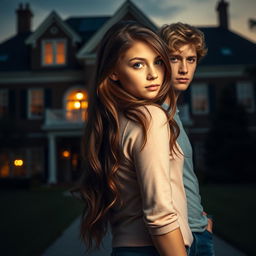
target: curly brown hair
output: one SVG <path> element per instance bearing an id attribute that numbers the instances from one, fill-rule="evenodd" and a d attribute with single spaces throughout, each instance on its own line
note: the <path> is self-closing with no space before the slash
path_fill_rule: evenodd
<path id="1" fill-rule="evenodd" d="M 185 23 L 177 22 L 179 23 L 166 24 L 161 27 L 159 33 L 160 36 L 168 46 L 171 52 L 171 53 L 179 50 L 181 46 L 188 44 L 194 45 L 196 50 L 197 56 L 197 62 L 199 62 L 206 54 L 208 50 L 206 47 L 204 33 L 200 30 L 188 24 L 183 24 Z"/>

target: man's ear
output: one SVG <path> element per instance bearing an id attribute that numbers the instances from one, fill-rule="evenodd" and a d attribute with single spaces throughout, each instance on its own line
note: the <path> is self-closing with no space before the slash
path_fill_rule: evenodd
<path id="1" fill-rule="evenodd" d="M 117 72 L 112 72 L 114 73 L 111 73 L 109 77 L 111 78 L 109 79 L 112 79 L 114 81 L 118 81 L 119 79 L 117 74 L 115 73 Z"/>

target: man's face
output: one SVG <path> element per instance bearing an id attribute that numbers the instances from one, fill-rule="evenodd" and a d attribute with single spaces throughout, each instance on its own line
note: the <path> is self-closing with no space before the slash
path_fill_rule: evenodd
<path id="1" fill-rule="evenodd" d="M 178 51 L 174 52 L 171 53 L 170 61 L 172 72 L 172 77 L 171 82 L 174 87 L 177 91 L 184 91 L 187 89 L 193 78 L 194 74 L 197 64 L 197 57 L 196 50 L 194 45 L 186 44 L 182 46 L 181 46 Z"/>

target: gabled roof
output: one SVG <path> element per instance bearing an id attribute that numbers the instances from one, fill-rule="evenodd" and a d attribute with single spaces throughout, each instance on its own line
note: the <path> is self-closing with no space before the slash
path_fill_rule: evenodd
<path id="1" fill-rule="evenodd" d="M 41 24 L 30 36 L 26 41 L 26 44 L 31 44 L 35 45 L 35 44 L 37 40 L 49 27 L 53 22 L 55 22 L 62 28 L 65 33 L 67 33 L 74 43 L 77 42 L 81 42 L 81 38 L 68 24 L 64 22 L 58 14 L 54 11 L 52 11 L 49 15 Z"/>
<path id="2" fill-rule="evenodd" d="M 91 56 L 96 47 L 99 43 L 103 36 L 110 27 L 124 18 L 129 14 L 136 18 L 140 23 L 153 29 L 153 30 L 157 30 L 157 26 L 146 16 L 129 0 L 127 0 L 101 28 L 93 35 L 90 39 L 80 50 L 77 55 L 77 57 L 83 59 L 87 57 L 87 56 Z"/>
<path id="3" fill-rule="evenodd" d="M 205 36 L 206 44 L 208 48 L 208 52 L 206 56 L 199 65 L 256 65 L 256 44 L 233 32 L 220 27 L 199 27 L 200 30 L 204 32 Z"/>
<path id="4" fill-rule="evenodd" d="M 0 71 L 22 71 L 29 70 L 30 68 L 30 51 L 29 46 L 25 44 L 25 41 L 27 37 L 32 33 L 30 32 L 26 33 L 25 33 L 17 35 L 5 41 L 1 44 L 0 45 Z"/>
<path id="5" fill-rule="evenodd" d="M 100 16 L 98 17 L 71 17 L 64 21 L 70 26 L 70 27 L 79 34 L 82 39 L 83 43 L 87 42 L 94 33 L 99 30 L 102 25 L 108 21 L 111 17 L 109 16 Z"/>

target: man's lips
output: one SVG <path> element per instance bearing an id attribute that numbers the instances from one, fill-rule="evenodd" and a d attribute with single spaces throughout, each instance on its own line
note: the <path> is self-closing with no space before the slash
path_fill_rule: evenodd
<path id="1" fill-rule="evenodd" d="M 177 81 L 181 83 L 186 83 L 190 80 L 187 78 L 176 78 Z"/>

